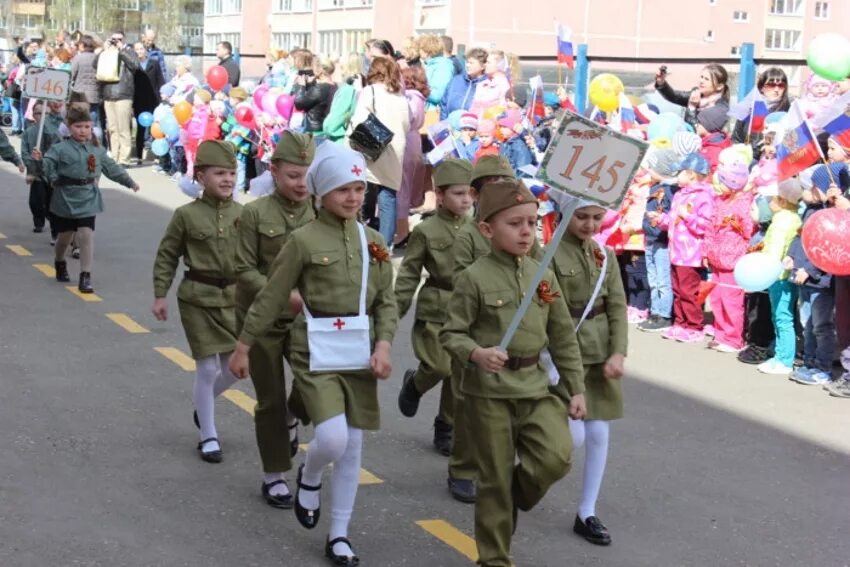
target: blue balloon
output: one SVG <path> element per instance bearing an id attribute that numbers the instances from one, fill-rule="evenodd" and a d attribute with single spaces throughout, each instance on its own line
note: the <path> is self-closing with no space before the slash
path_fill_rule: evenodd
<path id="1" fill-rule="evenodd" d="M 151 150 L 155 155 L 160 157 L 166 155 L 169 151 L 170 147 L 169 142 L 165 139 L 160 138 L 153 141 L 151 145 Z"/>
<path id="2" fill-rule="evenodd" d="M 737 284 L 747 292 L 757 292 L 766 290 L 778 280 L 784 269 L 781 261 L 761 252 L 755 252 L 746 255 L 739 259 L 734 268 L 734 277 Z"/>
<path id="3" fill-rule="evenodd" d="M 449 123 L 452 128 L 456 130 L 460 130 L 460 119 L 464 112 L 467 112 L 463 110 L 455 110 L 449 114 L 448 119 Z"/>
<path id="4" fill-rule="evenodd" d="M 154 117 L 152 113 L 148 112 L 143 112 L 137 117 L 138 124 L 144 128 L 148 128 L 152 125 L 154 121 Z"/>
<path id="5" fill-rule="evenodd" d="M 160 121 L 160 127 L 162 131 L 167 137 L 171 138 L 179 135 L 180 130 L 180 126 L 173 114 L 166 114 Z"/>
<path id="6" fill-rule="evenodd" d="M 666 139 L 671 140 L 674 134 L 685 129 L 685 124 L 682 118 L 677 114 L 669 112 L 665 112 L 657 116 L 650 123 L 647 132 L 649 141 L 653 141 L 661 139 Z"/>
<path id="7" fill-rule="evenodd" d="M 787 112 L 782 111 L 779 111 L 768 114 L 765 120 L 765 124 L 770 125 L 781 122 L 787 114 Z"/>

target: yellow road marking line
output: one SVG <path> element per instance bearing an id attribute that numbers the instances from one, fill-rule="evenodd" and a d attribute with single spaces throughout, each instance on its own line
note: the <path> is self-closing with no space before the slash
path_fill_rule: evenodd
<path id="1" fill-rule="evenodd" d="M 67 290 L 81 299 L 86 302 L 101 302 L 102 298 L 93 293 L 87 294 L 81 293 L 77 286 L 66 286 Z"/>
<path id="2" fill-rule="evenodd" d="M 230 389 L 221 394 L 227 399 L 249 414 L 253 416 L 256 403 L 256 400 L 255 400 L 240 390 L 234 389 Z"/>
<path id="3" fill-rule="evenodd" d="M 195 362 L 193 359 L 178 349 L 171 347 L 153 347 L 156 351 L 185 371 L 193 371 L 196 369 Z"/>
<path id="4" fill-rule="evenodd" d="M 130 333 L 134 334 L 149 333 L 148 329 L 140 325 L 127 315 L 120 313 L 107 313 L 106 317 L 125 330 Z"/>
<path id="5" fill-rule="evenodd" d="M 14 253 L 19 256 L 32 256 L 32 254 L 29 250 L 22 246 L 18 245 L 6 245 L 6 248 Z"/>
<path id="6" fill-rule="evenodd" d="M 360 468 L 359 483 L 361 485 L 369 485 L 382 484 L 384 481 L 365 469 Z M 299 448 L 301 451 L 306 453 L 308 449 L 308 444 L 301 443 L 303 444 L 299 444 Z"/>
<path id="7" fill-rule="evenodd" d="M 447 522 L 442 520 L 424 520 L 415 522 L 417 525 L 441 541 L 445 543 L 472 561 L 477 561 L 478 557 L 476 545 L 473 538 L 465 534 Z"/>
<path id="8" fill-rule="evenodd" d="M 33 264 L 33 267 L 44 275 L 49 278 L 55 278 L 56 275 L 54 267 L 48 264 Z"/>

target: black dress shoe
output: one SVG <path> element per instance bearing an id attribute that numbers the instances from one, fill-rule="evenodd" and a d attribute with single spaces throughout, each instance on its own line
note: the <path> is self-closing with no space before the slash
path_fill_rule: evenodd
<path id="1" fill-rule="evenodd" d="M 91 282 L 91 274 L 88 272 L 80 272 L 78 290 L 79 288 L 80 293 L 86 294 L 90 294 L 94 292 Z"/>
<path id="2" fill-rule="evenodd" d="M 270 483 L 262 483 L 261 491 L 264 498 L 269 505 L 275 508 L 282 509 L 291 509 L 293 506 L 293 497 L 291 493 L 284 495 L 274 495 L 270 493 L 271 489 L 275 486 L 282 484 L 288 486 L 285 480 L 281 479 Z"/>
<path id="3" fill-rule="evenodd" d="M 33 233 L 40 233 L 44 232 L 44 226 L 35 226 L 33 229 Z"/>
<path id="4" fill-rule="evenodd" d="M 476 488 L 473 480 L 463 479 L 457 479 L 449 477 L 447 482 L 450 491 L 453 497 L 457 500 L 464 503 L 475 503 L 477 498 L 476 495 Z"/>
<path id="5" fill-rule="evenodd" d="M 70 277 L 67 269 L 67 265 L 66 261 L 54 261 L 55 277 L 58 282 L 70 282 Z"/>
<path id="6" fill-rule="evenodd" d="M 320 491 L 322 485 L 314 486 L 306 485 L 302 483 L 302 477 L 304 464 L 300 464 L 297 475 L 296 490 L 294 500 L 294 508 L 296 517 L 299 523 L 304 527 L 311 530 L 317 526 L 320 515 L 321 507 L 314 510 L 308 510 L 302 506 L 299 499 L 300 490 L 311 491 Z"/>
<path id="7" fill-rule="evenodd" d="M 291 457 L 293 457 L 297 454 L 299 447 L 299 439 L 297 433 L 298 422 L 288 426 L 290 431 L 294 429 L 297 431 L 295 437 L 290 440 L 290 449 Z"/>
<path id="8" fill-rule="evenodd" d="M 611 538 L 607 528 L 602 523 L 598 517 L 594 516 L 589 516 L 584 522 L 576 515 L 573 531 L 577 534 L 583 537 L 589 542 L 597 545 L 606 546 L 611 544 Z"/>
<path id="9" fill-rule="evenodd" d="M 407 417 L 414 417 L 417 413 L 421 397 L 415 386 L 413 379 L 416 373 L 415 370 L 409 369 L 404 373 L 403 384 L 398 397 L 398 405 L 402 414 Z"/>
<path id="10" fill-rule="evenodd" d="M 200 430 L 200 425 L 198 416 L 197 411 L 193 411 L 193 421 L 196 427 L 196 428 Z"/>
<path id="11" fill-rule="evenodd" d="M 199 443 L 197 448 L 200 454 L 201 459 L 210 463 L 221 463 L 223 459 L 223 454 L 221 449 L 210 451 L 204 451 L 203 446 L 207 443 L 213 441 L 219 442 L 217 438 L 213 437 L 204 440 Z"/>
<path id="12" fill-rule="evenodd" d="M 360 562 L 359 557 L 355 555 L 349 556 L 336 555 L 333 550 L 333 546 L 338 543 L 344 543 L 349 546 L 353 554 L 353 548 L 349 540 L 344 537 L 339 537 L 326 542 L 326 549 L 325 551 L 326 557 L 332 561 L 334 565 L 349 567 L 359 566 Z"/>
<path id="13" fill-rule="evenodd" d="M 74 259 L 80 259 L 80 254 L 81 256 L 80 250 L 78 247 L 74 246 L 73 245 L 71 254 Z"/>
<path id="14" fill-rule="evenodd" d="M 754 345 L 749 345 L 737 355 L 738 361 L 747 364 L 757 365 L 768 360 L 769 358 L 768 349 Z"/>
<path id="15" fill-rule="evenodd" d="M 444 456 L 448 456 L 451 454 L 453 438 L 453 427 L 447 423 L 446 423 L 438 416 L 434 422 L 434 433 L 433 444 L 438 453 Z"/>

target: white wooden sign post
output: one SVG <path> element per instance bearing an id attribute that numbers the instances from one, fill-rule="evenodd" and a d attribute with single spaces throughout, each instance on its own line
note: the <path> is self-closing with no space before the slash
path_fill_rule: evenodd
<path id="1" fill-rule="evenodd" d="M 647 144 L 619 133 L 567 111 L 556 135 L 552 140 L 536 176 L 551 187 L 546 195 L 559 205 L 562 218 L 546 249 L 539 266 L 499 346 L 501 350 L 506 351 L 534 296 L 565 232 L 570 220 L 581 199 L 593 201 L 604 207 L 614 207 L 620 204 L 648 148 Z"/>
<path id="2" fill-rule="evenodd" d="M 26 98 L 47 101 L 58 101 L 65 102 L 70 94 L 71 71 L 31 66 L 27 68 L 24 83 L 23 93 Z M 42 112 L 36 144 L 36 148 L 40 149 L 47 109 L 45 108 Z"/>

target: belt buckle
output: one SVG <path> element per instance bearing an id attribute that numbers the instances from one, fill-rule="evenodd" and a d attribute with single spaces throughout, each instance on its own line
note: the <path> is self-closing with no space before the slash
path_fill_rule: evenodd
<path id="1" fill-rule="evenodd" d="M 513 357 L 509 357 L 506 365 L 508 369 L 513 371 L 517 371 L 521 369 L 521 364 L 522 358 L 515 356 Z"/>

